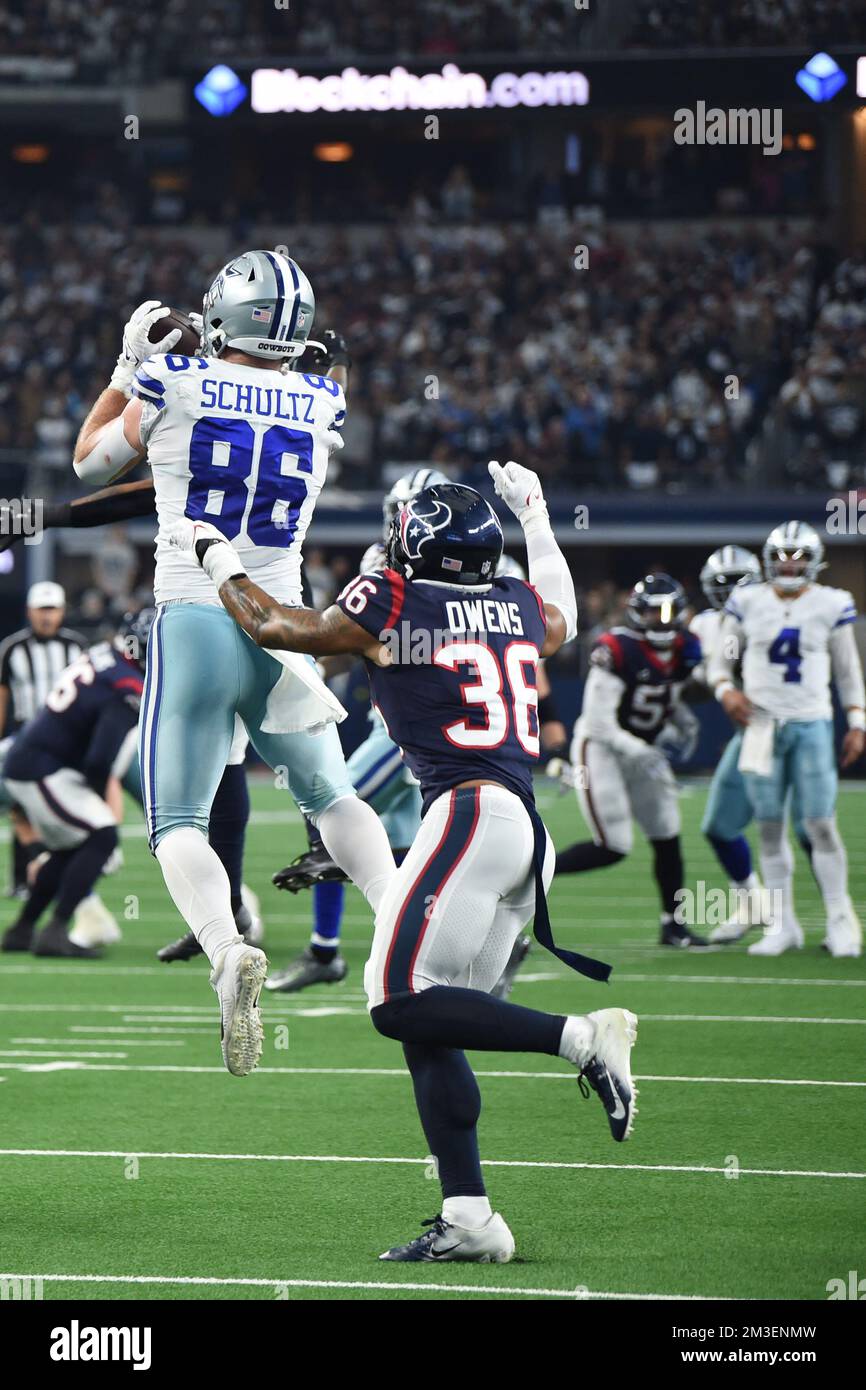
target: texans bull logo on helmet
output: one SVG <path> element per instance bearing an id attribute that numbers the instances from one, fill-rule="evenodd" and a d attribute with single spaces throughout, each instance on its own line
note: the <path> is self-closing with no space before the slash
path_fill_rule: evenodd
<path id="1" fill-rule="evenodd" d="M 434 538 L 436 533 L 446 528 L 451 523 L 452 513 L 450 506 L 436 499 L 423 496 L 406 504 L 400 516 L 400 535 L 403 548 L 407 558 L 411 560 L 419 560 L 424 545 Z"/>

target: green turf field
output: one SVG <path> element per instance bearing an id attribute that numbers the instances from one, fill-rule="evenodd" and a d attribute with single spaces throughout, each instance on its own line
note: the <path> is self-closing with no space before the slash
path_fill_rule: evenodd
<path id="1" fill-rule="evenodd" d="M 123 924 L 125 939 L 99 962 L 65 963 L 4 956 L 0 965 L 0 1076 L 2 1204 L 0 1271 L 45 1278 L 45 1298 L 222 1299 L 632 1295 L 824 1299 L 828 1280 L 866 1271 L 863 1208 L 866 1193 L 866 962 L 832 960 L 821 951 L 818 898 L 806 865 L 798 855 L 797 899 L 808 947 L 777 960 L 749 959 L 743 946 L 681 955 L 655 946 L 657 906 L 644 845 L 618 867 L 554 884 L 551 912 L 562 944 L 604 955 L 616 967 L 610 987 L 581 980 L 536 947 L 514 992 L 514 1001 L 562 1013 L 623 1003 L 641 1017 L 635 1063 L 641 1094 L 635 1132 L 628 1145 L 614 1146 L 598 1100 L 582 1101 L 571 1070 L 555 1059 L 516 1055 L 475 1055 L 484 1101 L 480 1138 L 491 1198 L 514 1230 L 518 1255 L 508 1266 L 378 1264 L 378 1252 L 411 1236 L 438 1208 L 438 1196 L 398 1045 L 376 1035 L 365 1014 L 361 972 L 371 928 L 366 907 L 353 888 L 348 895 L 345 950 L 352 969 L 347 982 L 294 996 L 265 996 L 266 1049 L 259 1072 L 242 1080 L 221 1068 L 216 1005 L 203 961 L 164 967 L 153 952 L 182 929 L 131 809 L 124 840 L 126 868 L 103 884 L 103 898 Z M 261 894 L 270 958 L 278 966 L 305 941 L 310 899 L 277 894 L 268 880 L 303 844 L 303 828 L 285 793 L 258 781 L 248 839 L 247 880 Z M 840 820 L 850 851 L 854 901 L 866 907 L 866 860 L 861 831 L 865 788 L 843 789 Z M 694 786 L 683 798 L 688 881 L 723 883 L 698 831 L 704 790 Z M 542 785 L 541 808 L 559 846 L 584 834 L 573 800 Z M 11 919 L 14 905 L 3 902 L 1 926 Z"/>

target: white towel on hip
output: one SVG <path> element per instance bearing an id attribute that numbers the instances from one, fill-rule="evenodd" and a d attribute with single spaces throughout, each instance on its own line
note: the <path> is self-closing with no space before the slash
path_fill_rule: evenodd
<path id="1" fill-rule="evenodd" d="M 301 653 L 265 648 L 269 655 L 284 668 L 268 697 L 265 718 L 261 726 L 264 733 L 322 732 L 330 723 L 343 721 L 348 715 L 341 703 L 320 678 L 313 662 Z"/>
<path id="2" fill-rule="evenodd" d="M 775 722 L 770 716 L 762 712 L 755 711 L 744 733 L 737 766 L 741 772 L 765 776 L 771 776 L 773 762 Z"/>

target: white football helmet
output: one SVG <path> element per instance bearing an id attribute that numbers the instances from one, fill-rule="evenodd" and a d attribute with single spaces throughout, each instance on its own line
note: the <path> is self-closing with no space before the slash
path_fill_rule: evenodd
<path id="1" fill-rule="evenodd" d="M 386 542 L 389 537 L 393 520 L 405 504 L 413 499 L 426 488 L 441 484 L 446 484 L 450 481 L 446 475 L 439 470 L 425 467 L 419 467 L 397 479 L 383 500 L 383 535 Z"/>
<path id="2" fill-rule="evenodd" d="M 812 526 L 800 521 L 794 520 L 780 524 L 769 535 L 763 547 L 762 554 L 765 577 L 780 590 L 795 591 L 814 581 L 820 571 L 827 566 L 823 563 L 824 547 L 818 534 Z"/>
<path id="3" fill-rule="evenodd" d="M 741 546 L 728 544 L 715 551 L 709 556 L 700 573 L 700 581 L 705 597 L 713 608 L 722 610 L 733 588 L 738 586 L 762 581 L 761 563 L 753 553 Z"/>
<path id="4" fill-rule="evenodd" d="M 514 578 L 525 581 L 527 577 L 524 568 L 512 557 L 503 553 L 497 566 L 495 574 L 495 578 Z"/>
<path id="5" fill-rule="evenodd" d="M 384 543 L 376 541 L 366 549 L 361 559 L 359 570 L 359 574 L 366 574 L 381 570 L 387 566 L 386 549 Z"/>

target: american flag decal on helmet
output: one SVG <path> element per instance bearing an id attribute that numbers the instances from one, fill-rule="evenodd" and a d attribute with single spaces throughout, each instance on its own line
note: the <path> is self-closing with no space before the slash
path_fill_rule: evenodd
<path id="1" fill-rule="evenodd" d="M 272 316 L 272 309 L 257 307 L 252 309 L 251 316 L 253 320 L 267 324 L 271 322 Z"/>

